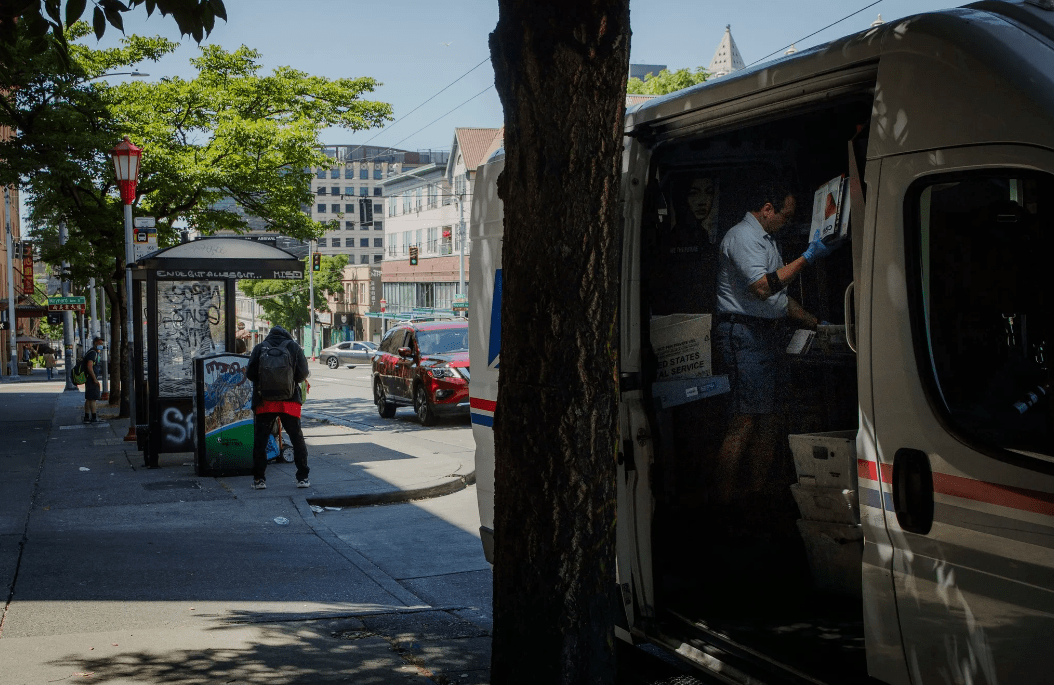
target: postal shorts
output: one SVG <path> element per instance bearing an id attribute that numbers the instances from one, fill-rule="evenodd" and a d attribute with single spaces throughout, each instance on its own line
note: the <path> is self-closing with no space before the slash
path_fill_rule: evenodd
<path id="1" fill-rule="evenodd" d="M 761 326 L 729 321 L 719 321 L 714 328 L 713 341 L 721 371 L 729 376 L 731 395 L 731 411 L 735 414 L 772 414 L 775 410 L 783 334 L 781 326 Z"/>

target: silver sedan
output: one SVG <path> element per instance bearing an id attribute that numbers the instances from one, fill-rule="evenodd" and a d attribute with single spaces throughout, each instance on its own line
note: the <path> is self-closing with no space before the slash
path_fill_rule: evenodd
<path id="1" fill-rule="evenodd" d="M 368 341 L 351 341 L 342 342 L 324 349 L 320 352 L 318 358 L 320 363 L 327 365 L 330 369 L 336 369 L 340 365 L 370 364 L 376 352 L 376 344 Z"/>

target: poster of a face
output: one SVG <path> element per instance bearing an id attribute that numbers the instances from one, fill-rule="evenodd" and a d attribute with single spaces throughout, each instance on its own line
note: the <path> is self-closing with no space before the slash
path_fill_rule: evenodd
<path id="1" fill-rule="evenodd" d="M 696 176 L 687 178 L 683 185 L 683 198 L 679 204 L 685 208 L 678 220 L 704 231 L 710 243 L 715 243 L 717 239 L 718 179 L 707 176 Z"/>

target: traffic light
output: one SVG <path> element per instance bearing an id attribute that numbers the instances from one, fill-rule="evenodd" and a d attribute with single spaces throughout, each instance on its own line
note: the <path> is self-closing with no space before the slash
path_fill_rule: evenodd
<path id="1" fill-rule="evenodd" d="M 321 254 L 316 252 L 312 256 L 312 271 L 321 271 Z"/>
<path id="2" fill-rule="evenodd" d="M 418 246 L 409 246 L 409 262 L 412 267 L 418 265 Z"/>
<path id="3" fill-rule="evenodd" d="M 359 208 L 360 224 L 365 225 L 372 225 L 373 221 L 373 203 L 372 198 L 360 198 L 359 203 Z"/>

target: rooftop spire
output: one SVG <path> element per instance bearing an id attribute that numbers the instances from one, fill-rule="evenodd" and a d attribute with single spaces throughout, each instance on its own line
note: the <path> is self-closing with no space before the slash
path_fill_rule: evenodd
<path id="1" fill-rule="evenodd" d="M 744 68 L 745 64 L 731 34 L 730 25 L 726 25 L 726 29 L 721 41 L 707 70 L 711 77 L 719 77 Z"/>

